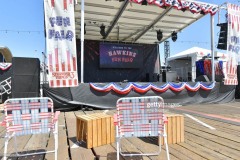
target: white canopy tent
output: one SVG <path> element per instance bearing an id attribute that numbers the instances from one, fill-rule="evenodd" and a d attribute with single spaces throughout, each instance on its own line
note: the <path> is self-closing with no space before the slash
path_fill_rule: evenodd
<path id="1" fill-rule="evenodd" d="M 191 48 L 176 54 L 168 58 L 167 59 L 167 64 L 171 66 L 171 70 L 174 71 L 176 71 L 177 75 L 183 78 L 184 79 L 188 79 L 188 76 L 191 76 L 191 79 L 194 80 L 196 79 L 196 61 L 200 60 L 201 59 L 205 56 L 207 56 L 211 55 L 211 50 L 206 49 L 197 47 L 193 47 Z M 223 53 L 218 52 L 214 52 L 214 57 L 218 57 L 218 60 L 225 62 L 227 61 L 227 55 Z M 188 74 L 189 72 L 190 74 L 190 75 Z"/>
<path id="2" fill-rule="evenodd" d="M 138 43 L 145 43 L 149 44 L 160 43 L 171 37 L 173 31 L 178 32 L 205 16 L 209 13 L 212 14 L 216 13 L 218 9 L 218 5 L 211 4 L 190 0 L 179 1 L 177 0 L 147 0 L 148 5 L 140 5 L 144 0 L 107 0 L 99 0 L 95 1 L 91 0 L 77 0 L 77 4 L 75 8 L 76 36 L 81 39 L 81 83 L 83 83 L 83 49 L 84 39 L 92 40 L 111 41 Z M 211 25 L 211 44 L 212 54 L 214 53 L 213 44 L 214 44 L 213 35 L 213 16 L 211 16 L 210 27 Z M 162 30 L 163 35 L 162 39 L 158 42 L 156 31 Z M 105 34 L 103 37 L 100 33 L 100 27 L 105 26 Z M 84 27 L 87 33 L 84 36 Z"/>

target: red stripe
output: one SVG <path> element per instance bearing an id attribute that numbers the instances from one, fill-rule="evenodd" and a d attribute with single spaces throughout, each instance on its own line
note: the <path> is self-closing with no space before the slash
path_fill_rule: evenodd
<path id="1" fill-rule="evenodd" d="M 50 80 L 50 86 L 53 87 L 54 85 L 54 80 Z"/>
<path id="2" fill-rule="evenodd" d="M 56 71 L 59 71 L 59 67 L 58 54 L 58 48 L 55 48 L 55 61 L 56 67 Z"/>
<path id="3" fill-rule="evenodd" d="M 230 68 L 230 73 L 231 75 L 233 71 L 233 67 L 232 69 L 233 66 L 232 65 L 233 61 L 232 63 L 232 59 L 231 57 Z"/>
<path id="4" fill-rule="evenodd" d="M 70 63 L 71 65 L 70 58 L 70 52 L 71 51 L 67 50 L 67 61 L 68 71 L 71 71 L 71 68 Z"/>
<path id="5" fill-rule="evenodd" d="M 60 85 L 60 80 L 56 80 L 57 84 L 57 87 L 61 86 Z"/>
<path id="6" fill-rule="evenodd" d="M 52 54 L 49 54 L 49 67 L 51 73 L 53 71 L 52 58 Z"/>
<path id="7" fill-rule="evenodd" d="M 78 70 L 76 68 L 77 65 L 76 64 L 76 57 L 73 57 L 73 71 L 74 71 Z"/>
<path id="8" fill-rule="evenodd" d="M 232 14 L 230 14 L 231 16 L 232 28 L 233 30 L 234 26 L 234 19 Z"/>
<path id="9" fill-rule="evenodd" d="M 63 86 L 66 86 L 66 80 L 62 80 L 63 82 Z"/>
<path id="10" fill-rule="evenodd" d="M 74 79 L 74 86 L 77 86 L 78 84 L 77 79 Z"/>
<path id="11" fill-rule="evenodd" d="M 72 80 L 69 80 L 69 86 L 72 86 Z"/>
<path id="12" fill-rule="evenodd" d="M 67 0 L 63 0 L 64 10 L 67 10 Z"/>
<path id="13" fill-rule="evenodd" d="M 65 71 L 65 62 L 62 62 L 62 71 Z"/>
<path id="14" fill-rule="evenodd" d="M 54 0 L 51 0 L 51 6 L 54 7 L 55 7 L 55 3 Z"/>

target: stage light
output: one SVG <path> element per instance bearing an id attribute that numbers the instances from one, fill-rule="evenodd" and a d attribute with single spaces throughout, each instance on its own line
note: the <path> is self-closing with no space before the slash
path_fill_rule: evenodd
<path id="1" fill-rule="evenodd" d="M 221 27 L 220 30 L 219 36 L 218 43 L 217 47 L 218 49 L 227 50 L 227 41 L 228 27 L 228 23 L 220 23 L 222 24 L 218 24 L 216 25 Z"/>
<path id="2" fill-rule="evenodd" d="M 184 8 L 180 9 L 184 12 L 187 10 Z"/>
<path id="3" fill-rule="evenodd" d="M 147 5 L 147 3 L 148 5 L 147 0 L 143 0 L 142 3 L 142 5 Z"/>
<path id="4" fill-rule="evenodd" d="M 100 34 L 104 37 L 106 35 L 105 30 L 105 26 L 102 24 L 100 27 Z"/>
<path id="5" fill-rule="evenodd" d="M 205 15 L 205 13 L 202 9 L 200 12 L 200 14 Z"/>
<path id="6" fill-rule="evenodd" d="M 86 34 L 86 23 L 84 23 L 84 34 Z"/>
<path id="7" fill-rule="evenodd" d="M 172 36 L 172 40 L 174 43 L 177 39 L 177 33 L 174 31 L 171 36 Z"/>
<path id="8" fill-rule="evenodd" d="M 158 41 L 161 41 L 163 37 L 163 34 L 161 30 L 158 30 L 157 33 L 157 37 Z"/>

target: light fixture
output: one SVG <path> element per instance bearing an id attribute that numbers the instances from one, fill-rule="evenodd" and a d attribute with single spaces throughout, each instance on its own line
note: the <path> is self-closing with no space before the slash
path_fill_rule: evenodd
<path id="1" fill-rule="evenodd" d="M 180 9 L 184 12 L 188 9 L 185 8 Z"/>
<path id="2" fill-rule="evenodd" d="M 105 27 L 103 23 L 100 27 L 100 34 L 104 37 L 106 33 L 105 32 Z"/>
<path id="3" fill-rule="evenodd" d="M 161 41 L 163 37 L 163 34 L 161 30 L 159 29 L 157 32 L 157 37 L 158 41 Z"/>
<path id="4" fill-rule="evenodd" d="M 147 5 L 148 4 L 147 0 L 143 0 L 142 3 L 142 5 Z"/>
<path id="5" fill-rule="evenodd" d="M 205 13 L 202 9 L 200 12 L 200 14 L 205 15 Z"/>
<path id="6" fill-rule="evenodd" d="M 171 36 L 172 36 L 172 40 L 174 43 L 177 39 L 177 34 L 174 30 Z"/>
<path id="7" fill-rule="evenodd" d="M 84 34 L 86 34 L 86 23 L 84 23 Z"/>

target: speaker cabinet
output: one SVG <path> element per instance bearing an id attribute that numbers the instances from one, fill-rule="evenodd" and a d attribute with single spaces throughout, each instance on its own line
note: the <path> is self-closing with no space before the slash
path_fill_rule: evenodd
<path id="1" fill-rule="evenodd" d="M 159 81 L 159 77 L 158 73 L 146 73 L 146 82 L 155 82 Z"/>
<path id="2" fill-rule="evenodd" d="M 12 90 L 12 98 L 16 98 L 35 97 L 39 97 L 40 89 L 40 62 L 38 58 L 26 58 L 14 57 L 12 60 L 12 80 L 11 84 Z"/>

